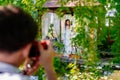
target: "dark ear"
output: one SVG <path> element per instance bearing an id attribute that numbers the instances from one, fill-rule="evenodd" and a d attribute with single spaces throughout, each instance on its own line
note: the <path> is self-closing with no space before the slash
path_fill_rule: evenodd
<path id="1" fill-rule="evenodd" d="M 29 52 L 32 44 L 28 43 L 30 44 L 28 44 L 22 48 L 22 53 L 25 58 L 27 58 L 29 56 Z"/>

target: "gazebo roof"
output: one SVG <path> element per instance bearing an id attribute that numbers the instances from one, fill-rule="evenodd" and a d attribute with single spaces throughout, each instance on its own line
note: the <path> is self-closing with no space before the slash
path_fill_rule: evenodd
<path id="1" fill-rule="evenodd" d="M 89 2 L 85 3 L 84 1 L 80 1 L 80 2 L 78 1 L 80 0 L 76 0 L 74 1 L 69 1 L 63 6 L 66 7 L 74 7 L 79 3 L 81 4 L 81 6 L 85 6 L 85 5 L 89 6 L 93 6 L 94 4 L 94 6 L 99 5 L 101 4 L 99 2 L 95 2 L 93 3 Z M 48 0 L 43 6 L 43 8 L 57 8 L 62 6 L 62 4 L 58 1 L 60 0 Z"/>
<path id="2" fill-rule="evenodd" d="M 62 4 L 57 0 L 48 0 L 43 6 L 43 8 L 57 8 L 62 6 Z M 65 7 L 75 7 L 76 6 L 76 2 L 72 2 L 71 1 L 67 2 L 64 6 Z"/>

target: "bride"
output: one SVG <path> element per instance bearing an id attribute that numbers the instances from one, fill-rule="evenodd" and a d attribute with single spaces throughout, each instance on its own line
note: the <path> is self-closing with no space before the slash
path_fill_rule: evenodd
<path id="1" fill-rule="evenodd" d="M 72 50 L 71 43 L 71 35 L 72 37 L 71 32 L 71 25 L 70 27 L 71 23 L 69 19 L 66 19 L 65 22 L 65 28 L 64 37 L 63 44 L 64 42 L 65 51 L 64 56 L 67 56 L 68 58 L 69 54 L 71 54 Z"/>

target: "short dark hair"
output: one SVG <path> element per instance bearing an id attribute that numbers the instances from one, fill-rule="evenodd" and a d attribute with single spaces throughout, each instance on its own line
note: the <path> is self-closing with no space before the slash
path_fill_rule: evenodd
<path id="1" fill-rule="evenodd" d="M 35 38 L 37 34 L 38 28 L 38 27 L 34 19 L 27 13 L 22 9 L 21 8 L 9 5 L 8 6 L 0 7 L 0 51 L 3 51 L 12 52 L 16 51 L 20 49 L 26 45 L 34 41 Z"/>

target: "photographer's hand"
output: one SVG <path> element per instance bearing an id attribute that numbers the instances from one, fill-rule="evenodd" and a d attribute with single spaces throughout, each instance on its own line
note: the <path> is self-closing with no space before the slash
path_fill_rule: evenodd
<path id="1" fill-rule="evenodd" d="M 24 65 L 24 70 L 23 74 L 30 76 L 31 75 L 37 71 L 40 66 L 40 62 L 39 57 L 32 57 L 34 58 L 30 58 L 26 59 L 25 64 L 24 62 L 25 67 Z"/>
<path id="2" fill-rule="evenodd" d="M 54 49 L 53 48 L 49 40 L 43 40 L 39 43 L 40 47 L 40 53 L 41 51 L 40 58 L 40 62 L 43 66 L 47 75 L 48 80 L 57 80 L 56 72 L 55 72 L 53 63 L 53 59 L 55 55 Z M 45 49 L 45 46 L 47 46 L 47 49 Z"/>

